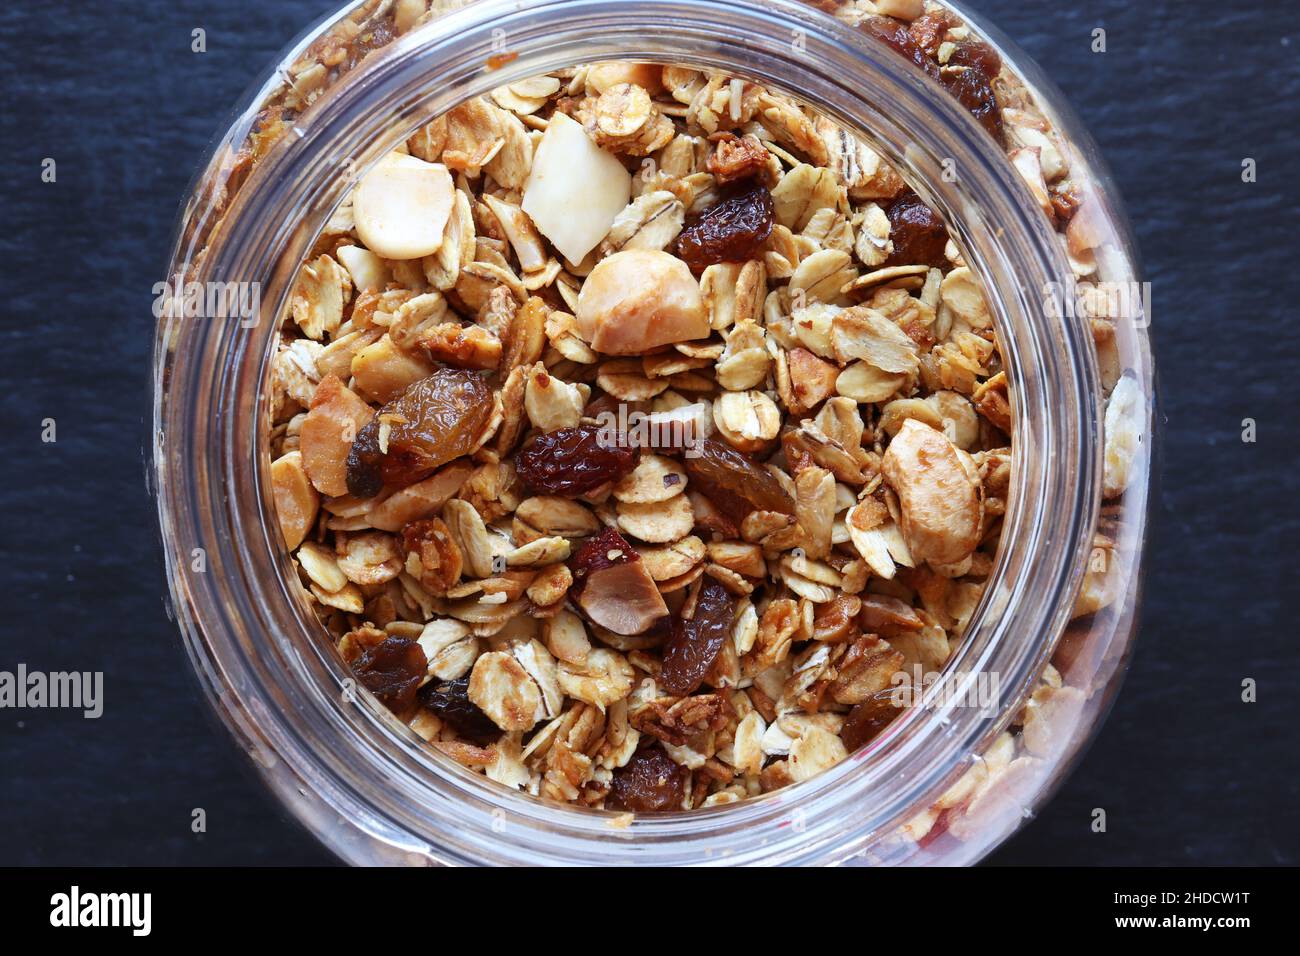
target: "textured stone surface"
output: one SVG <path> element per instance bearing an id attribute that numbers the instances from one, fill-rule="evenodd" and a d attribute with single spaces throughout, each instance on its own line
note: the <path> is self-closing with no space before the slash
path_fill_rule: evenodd
<path id="1" fill-rule="evenodd" d="M 206 144 L 241 92 L 303 26 L 330 8 L 323 0 L 63 3 L 0 7 L 3 169 L 4 382 L 0 573 L 7 599 L 0 668 L 104 670 L 106 710 L 97 722 L 64 713 L 0 711 L 0 863 L 320 863 L 331 858 L 277 809 L 206 711 L 163 605 L 153 506 L 144 489 L 151 286 L 162 271 L 174 212 Z M 1093 130 L 1124 194 L 1154 287 L 1153 318 L 1164 405 L 1164 472 L 1142 637 L 1126 685 L 1095 746 L 1044 813 L 993 858 L 998 863 L 1297 863 L 1294 749 L 1296 656 L 1283 604 L 1298 527 L 1295 468 L 1300 429 L 1289 406 L 1300 353 L 1295 327 L 1296 129 L 1300 11 L 1284 3 L 1235 6 L 1206 0 L 1083 0 L 1069 6 L 980 0 L 972 3 L 1043 64 Z M 1239 703 L 1242 677 L 1260 681 L 1260 703 Z M 1245 186 L 1239 174 L 1245 156 L 1258 160 L 1259 182 Z M 1109 833 L 1089 832 L 1093 807 L 1107 809 Z M 1090 53 L 1091 30 L 1106 28 L 1109 53 Z M 58 443 L 40 443 L 41 419 L 57 419 Z M 58 160 L 58 183 L 40 183 L 40 162 Z M 189 52 L 193 28 L 206 28 L 208 53 Z M 1241 421 L 1258 420 L 1259 442 L 1240 442 Z M 207 810 L 208 834 L 190 832 L 191 811 Z"/>

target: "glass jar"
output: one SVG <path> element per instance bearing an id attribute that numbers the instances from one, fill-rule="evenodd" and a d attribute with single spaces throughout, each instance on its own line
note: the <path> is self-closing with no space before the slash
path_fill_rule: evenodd
<path id="1" fill-rule="evenodd" d="M 1040 118 L 1008 139 L 1041 159 L 1054 146 L 1084 200 L 1066 236 L 1057 232 L 1015 163 L 952 97 L 888 47 L 854 28 L 851 4 L 831 15 L 793 0 L 482 0 L 474 2 L 368 2 L 342 9 L 301 37 L 235 116 L 184 207 L 169 280 L 174 291 L 240 290 L 252 309 L 161 307 L 155 354 L 155 481 L 173 604 L 188 653 L 216 710 L 292 813 L 349 863 L 650 864 L 971 863 L 1005 840 L 1058 785 L 1100 723 L 1121 680 L 1135 626 L 1148 503 L 1153 407 L 1152 365 L 1133 252 L 1114 190 L 1093 144 L 1037 67 L 1003 37 L 954 4 L 951 9 L 1003 55 L 999 99 Z M 946 669 L 921 700 L 851 758 L 806 782 L 739 803 L 680 814 L 641 814 L 626 826 L 611 813 L 557 805 L 506 789 L 441 757 L 353 684 L 298 587 L 270 505 L 266 390 L 273 339 L 300 262 L 356 177 L 423 123 L 472 95 L 549 70 L 613 57 L 734 72 L 797 98 L 861 135 L 944 217 L 967 262 L 983 277 L 997 325 L 1015 421 L 1015 454 L 1000 554 L 984 597 Z M 992 706 L 968 706 L 972 686 L 995 675 Z"/>

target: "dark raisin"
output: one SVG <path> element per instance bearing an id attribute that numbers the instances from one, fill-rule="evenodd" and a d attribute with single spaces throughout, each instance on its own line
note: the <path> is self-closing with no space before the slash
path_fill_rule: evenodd
<path id="1" fill-rule="evenodd" d="M 946 63 L 948 67 L 966 67 L 979 70 L 988 80 L 997 77 L 1002 68 L 1001 58 L 995 49 L 988 44 L 977 40 L 967 40 L 956 44 Z"/>
<path id="2" fill-rule="evenodd" d="M 724 642 L 729 638 L 734 617 L 734 605 L 728 589 L 710 577 L 702 586 L 696 601 L 694 616 L 690 619 L 674 616 L 671 635 L 663 649 L 660 684 L 670 695 L 681 696 L 692 694 L 705 680 L 721 652 Z"/>
<path id="3" fill-rule="evenodd" d="M 595 536 L 588 538 L 569 560 L 569 567 L 574 579 L 569 593 L 576 598 L 581 594 L 590 575 L 594 572 L 616 565 L 640 560 L 640 556 L 628 543 L 618 531 L 612 528 L 606 528 Z"/>
<path id="4" fill-rule="evenodd" d="M 420 703 L 434 713 L 466 741 L 482 746 L 495 741 L 500 737 L 501 731 L 485 713 L 468 698 L 469 675 L 455 680 L 447 681 L 432 680 L 419 689 L 418 696 Z"/>
<path id="5" fill-rule="evenodd" d="M 1001 111 L 989 77 L 978 67 L 943 70 L 942 82 L 948 92 L 962 104 L 1000 144 L 1003 140 L 1003 123 Z"/>
<path id="6" fill-rule="evenodd" d="M 954 15 L 947 10 L 935 9 L 912 21 L 907 31 L 914 43 L 918 46 L 931 58 L 937 58 L 939 48 L 945 39 L 948 30 L 959 23 Z"/>
<path id="7" fill-rule="evenodd" d="M 702 494 L 726 516 L 738 523 L 754 510 L 779 512 L 787 514 L 794 514 L 793 501 L 773 476 L 746 455 L 715 439 L 707 438 L 696 443 L 694 452 L 683 455 L 683 464 L 689 477 L 690 485 Z"/>
<path id="8" fill-rule="evenodd" d="M 640 460 L 640 448 L 616 433 L 601 426 L 586 424 L 571 428 L 564 428 L 535 436 L 515 457 L 518 476 L 530 489 L 541 494 L 574 498 L 595 490 L 608 482 L 616 482 L 634 469 Z"/>
<path id="9" fill-rule="evenodd" d="M 395 713 L 401 713 L 409 709 L 416 699 L 417 689 L 426 672 L 427 660 L 423 650 L 415 640 L 395 636 L 389 637 L 372 647 L 367 648 L 352 662 L 352 670 L 361 683 L 386 706 Z"/>
<path id="10" fill-rule="evenodd" d="M 697 275 L 710 265 L 725 262 L 743 262 L 758 257 L 761 248 L 771 234 L 774 224 L 774 205 L 770 192 L 763 184 L 753 181 L 738 185 L 724 194 L 723 198 L 687 222 L 676 242 L 675 250 Z"/>
<path id="11" fill-rule="evenodd" d="M 948 30 L 957 22 L 944 12 L 919 18 L 910 28 L 890 17 L 872 16 L 862 21 L 860 28 L 904 56 L 942 84 L 1000 143 L 1003 139 L 1002 115 L 990 82 L 1001 70 L 1000 58 L 992 47 L 979 41 L 964 41 L 956 45 L 947 69 L 942 70 L 935 58 Z"/>
<path id="12" fill-rule="evenodd" d="M 347 487 L 352 495 L 364 498 L 373 497 L 386 485 L 405 486 L 426 477 L 443 464 L 473 451 L 494 411 L 492 392 L 481 375 L 469 371 L 445 368 L 410 386 L 402 395 L 386 404 L 358 433 L 351 447 L 347 462 Z M 380 430 L 385 422 L 388 426 L 386 452 L 381 449 Z"/>
<path id="13" fill-rule="evenodd" d="M 912 191 L 907 189 L 889 207 L 887 213 L 891 225 L 890 236 L 894 249 L 885 266 L 906 265 L 944 266 L 947 262 L 944 251 L 948 238 L 947 230 L 937 214 Z"/>
<path id="14" fill-rule="evenodd" d="M 891 722 L 898 716 L 901 711 L 895 699 L 895 688 L 888 688 L 875 694 L 852 708 L 841 730 L 841 738 L 847 750 L 851 753 L 874 738 Z"/>
<path id="15" fill-rule="evenodd" d="M 683 806 L 689 773 L 687 769 L 673 761 L 660 747 L 654 746 L 636 752 L 625 766 L 614 771 L 606 804 L 611 809 L 643 812 L 680 810 Z"/>
<path id="16" fill-rule="evenodd" d="M 933 78 L 939 79 L 939 67 L 937 63 L 916 40 L 903 23 L 890 17 L 878 16 L 869 16 L 861 22 L 860 27 L 862 31 L 886 44 L 919 67 Z"/>

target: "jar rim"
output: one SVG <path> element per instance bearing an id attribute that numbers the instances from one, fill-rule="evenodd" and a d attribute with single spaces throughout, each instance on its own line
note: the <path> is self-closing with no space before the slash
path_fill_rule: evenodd
<path id="1" fill-rule="evenodd" d="M 1070 271 L 1058 242 L 997 145 L 953 100 L 937 94 L 901 56 L 795 0 L 547 0 L 532 4 L 479 0 L 401 38 L 295 121 L 295 131 L 251 174 L 203 251 L 179 241 L 172 271 L 188 278 L 261 283 L 263 320 L 250 329 L 162 320 L 155 364 L 156 481 L 174 605 L 191 659 L 220 715 L 253 753 L 269 783 L 320 838 L 349 860 L 374 860 L 376 840 L 396 858 L 447 862 L 576 863 L 614 852 L 621 862 L 828 862 L 867 852 L 888 858 L 883 840 L 1006 727 L 1067 623 L 1100 505 L 1099 376 L 1083 323 L 1048 319 L 1035 291 Z M 301 259 L 347 189 L 336 168 L 344 156 L 358 174 L 427 119 L 472 96 L 539 72 L 612 56 L 736 70 L 815 106 L 868 140 L 944 216 L 964 254 L 988 284 L 1012 389 L 1016 451 L 1004 542 L 979 609 L 933 695 L 950 696 L 956 674 L 994 670 L 1006 680 L 1004 700 L 993 719 L 946 704 L 911 709 L 875 742 L 809 781 L 740 803 L 683 814 L 639 817 L 626 829 L 611 828 L 608 812 L 567 808 L 512 792 L 431 754 L 405 726 L 381 709 L 347 704 L 336 691 L 348 678 L 299 594 L 269 506 L 263 389 L 277 323 Z M 187 573 L 184 558 L 193 542 L 209 542 L 208 573 Z M 483 67 L 502 30 L 516 56 L 493 71 Z M 964 176 L 948 190 L 936 189 L 945 158 L 956 162 Z"/>

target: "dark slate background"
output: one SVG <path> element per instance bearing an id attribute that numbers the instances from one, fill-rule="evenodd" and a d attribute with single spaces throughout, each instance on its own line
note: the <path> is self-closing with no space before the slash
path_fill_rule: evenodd
<path id="1" fill-rule="evenodd" d="M 0 5 L 2 346 L 4 453 L 0 458 L 0 600 L 4 604 L 0 668 L 104 670 L 106 713 L 98 722 L 56 712 L 0 712 L 0 864 L 321 864 L 333 861 L 264 792 L 205 709 L 164 608 L 154 511 L 144 488 L 151 286 L 162 273 L 175 211 L 207 144 L 247 85 L 305 25 L 329 10 L 330 0 L 130 0 L 51 3 Z M 1294 617 L 1284 612 L 1297 542 L 1296 312 L 1297 118 L 1300 6 L 1289 0 L 1234 5 L 1210 0 L 1079 0 L 1073 4 L 971 0 L 1049 71 L 1096 135 L 1127 200 L 1154 290 L 1154 332 L 1163 393 L 1163 483 L 1148 569 L 1145 625 L 1125 688 L 1091 752 L 1041 816 L 991 858 L 998 864 L 1296 864 L 1298 848 Z M 1259 703 L 1239 702 L 1243 677 L 1259 681 Z M 1258 183 L 1242 184 L 1240 165 L 1247 156 L 1258 162 Z M 207 810 L 207 836 L 189 832 L 194 807 Z M 1109 832 L 1090 832 L 1092 808 L 1107 809 Z M 206 28 L 208 52 L 190 53 L 191 29 Z M 57 183 L 40 183 L 42 158 L 57 159 Z M 57 420 L 57 444 L 39 441 L 44 418 Z M 1091 32 L 1108 32 L 1108 53 L 1090 53 Z M 1244 418 L 1258 421 L 1258 442 L 1240 440 Z"/>

